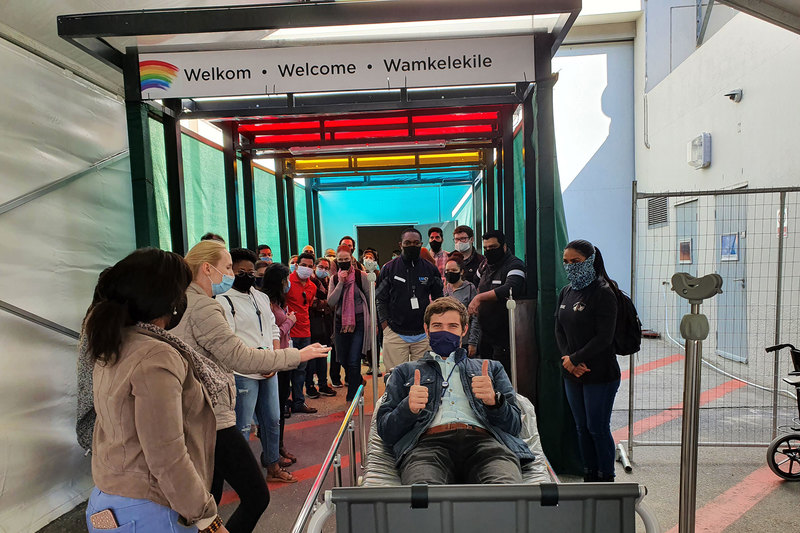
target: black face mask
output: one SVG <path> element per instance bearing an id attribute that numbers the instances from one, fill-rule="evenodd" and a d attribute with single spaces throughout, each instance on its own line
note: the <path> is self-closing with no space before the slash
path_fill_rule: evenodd
<path id="1" fill-rule="evenodd" d="M 457 282 L 461 279 L 461 273 L 459 272 L 447 272 L 445 273 L 446 281 L 449 283 L 453 284 Z"/>
<path id="2" fill-rule="evenodd" d="M 347 271 L 352 267 L 351 262 L 349 262 L 337 261 L 337 266 L 339 270 L 343 271 Z"/>
<path id="3" fill-rule="evenodd" d="M 484 255 L 486 259 L 489 264 L 496 264 L 502 260 L 505 255 L 505 252 L 501 246 L 497 248 L 493 249 L 484 250 Z"/>
<path id="4" fill-rule="evenodd" d="M 254 282 L 254 287 L 255 287 L 260 290 L 262 288 L 263 284 L 263 276 L 256 276 Z"/>
<path id="5" fill-rule="evenodd" d="M 442 242 L 440 241 L 430 241 L 430 246 L 431 250 L 435 253 L 437 253 L 441 250 L 442 246 Z"/>
<path id="6" fill-rule="evenodd" d="M 165 328 L 166 330 L 170 330 L 176 327 L 180 322 L 187 308 L 187 299 L 185 293 L 174 307 L 174 313 L 170 315 L 170 319 L 168 323 Z"/>
<path id="7" fill-rule="evenodd" d="M 248 292 L 255 283 L 255 276 L 251 274 L 237 274 L 234 279 L 233 288 L 240 292 Z"/>
<path id="8" fill-rule="evenodd" d="M 420 255 L 421 247 L 419 246 L 408 246 L 403 248 L 403 255 L 407 260 L 414 261 L 418 259 Z"/>

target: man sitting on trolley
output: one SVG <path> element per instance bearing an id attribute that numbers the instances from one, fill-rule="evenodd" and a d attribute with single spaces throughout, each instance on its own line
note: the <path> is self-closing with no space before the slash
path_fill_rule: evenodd
<path id="1" fill-rule="evenodd" d="M 424 317 L 424 327 L 430 341 L 431 350 L 422 359 L 397 365 L 389 377 L 383 401 L 377 413 L 377 430 L 384 442 L 392 447 L 403 485 L 416 483 L 443 484 L 477 483 L 482 484 L 509 484 L 522 482 L 521 463 L 533 460 L 535 456 L 518 436 L 521 428 L 521 415 L 512 385 L 502 365 L 495 361 L 468 358 L 466 351 L 459 346 L 467 331 L 468 312 L 465 306 L 453 298 L 446 297 L 435 300 L 427 307 Z"/>

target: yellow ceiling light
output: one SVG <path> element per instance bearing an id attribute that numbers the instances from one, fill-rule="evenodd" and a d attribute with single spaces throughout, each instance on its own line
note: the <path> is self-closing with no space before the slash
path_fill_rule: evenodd
<path id="1" fill-rule="evenodd" d="M 350 167 L 350 158 L 323 158 L 319 159 L 295 159 L 295 170 L 314 170 L 337 169 L 345 169 Z"/>
<path id="2" fill-rule="evenodd" d="M 475 163 L 480 162 L 480 152 L 474 151 L 476 152 L 455 152 L 431 154 L 421 154 L 419 157 L 420 164 L 441 164 L 464 163 Z"/>
<path id="3" fill-rule="evenodd" d="M 409 166 L 413 167 L 416 163 L 415 155 L 394 155 L 392 156 L 366 157 L 359 157 L 356 159 L 358 168 L 388 167 Z"/>

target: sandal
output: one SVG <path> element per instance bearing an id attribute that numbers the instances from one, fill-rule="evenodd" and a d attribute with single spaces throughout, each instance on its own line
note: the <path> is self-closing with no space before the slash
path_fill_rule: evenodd
<path id="1" fill-rule="evenodd" d="M 298 479 L 293 476 L 292 473 L 285 470 L 276 465 L 275 464 L 276 468 L 272 468 L 272 465 L 268 470 L 266 481 L 269 482 L 292 483 L 298 482 Z"/>
<path id="2" fill-rule="evenodd" d="M 278 465 L 282 468 L 286 468 L 294 464 L 292 460 L 284 457 L 281 457 L 279 461 L 278 460 Z"/>
<path id="3" fill-rule="evenodd" d="M 293 464 L 297 462 L 297 457 L 292 454 L 288 452 L 285 448 L 280 448 L 279 452 L 281 456 L 291 461 L 292 465 Z"/>

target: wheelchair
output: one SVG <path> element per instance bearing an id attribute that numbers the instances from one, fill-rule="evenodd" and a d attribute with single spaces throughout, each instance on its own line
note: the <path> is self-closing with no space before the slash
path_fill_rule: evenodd
<path id="1" fill-rule="evenodd" d="M 800 481 L 800 350 L 789 344 L 781 344 L 766 348 L 766 352 L 775 352 L 789 347 L 794 370 L 789 372 L 788 376 L 783 378 L 784 382 L 794 387 L 798 404 L 798 418 L 794 418 L 791 425 L 779 427 L 784 434 L 777 437 L 770 444 L 767 451 L 767 462 L 769 467 L 777 476 L 790 481 Z"/>

